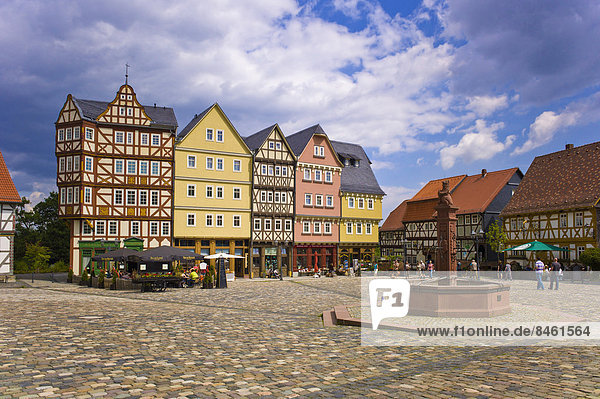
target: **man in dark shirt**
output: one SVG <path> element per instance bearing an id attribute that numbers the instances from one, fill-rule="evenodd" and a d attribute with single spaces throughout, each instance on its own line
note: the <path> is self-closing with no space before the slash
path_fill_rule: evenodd
<path id="1" fill-rule="evenodd" d="M 555 290 L 558 290 L 559 282 L 559 272 L 561 268 L 561 266 L 557 258 L 554 258 L 554 260 L 551 265 L 550 268 L 550 286 L 549 290 L 553 288 L 555 282 L 556 286 Z"/>

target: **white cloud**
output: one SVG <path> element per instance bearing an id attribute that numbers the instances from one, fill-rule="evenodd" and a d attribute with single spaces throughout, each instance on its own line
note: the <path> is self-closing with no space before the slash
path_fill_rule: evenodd
<path id="1" fill-rule="evenodd" d="M 488 116 L 501 109 L 508 107 L 508 99 L 507 95 L 502 95 L 500 96 L 475 96 L 467 98 L 468 102 L 465 108 L 474 112 L 477 117 L 484 117 Z"/>
<path id="2" fill-rule="evenodd" d="M 371 166 L 372 170 L 388 169 L 392 169 L 397 166 L 393 162 L 385 161 L 381 161 L 373 160 Z"/>
<path id="3" fill-rule="evenodd" d="M 411 198 L 418 192 L 420 188 L 412 188 L 400 186 L 382 186 L 382 188 L 387 195 L 383 198 L 382 208 L 383 212 L 382 211 L 383 218 L 382 223 L 387 218 L 390 212 L 394 209 L 403 201 Z"/>
<path id="4" fill-rule="evenodd" d="M 461 139 L 458 144 L 453 145 L 443 148 L 440 152 L 440 162 L 443 169 L 448 169 L 452 167 L 459 158 L 465 163 L 469 163 L 479 160 L 489 159 L 511 146 L 515 138 L 514 134 L 507 136 L 504 142 L 499 141 L 497 137 L 497 131 L 504 127 L 503 123 L 494 123 L 488 126 L 485 120 L 478 119 L 475 124 Z"/>

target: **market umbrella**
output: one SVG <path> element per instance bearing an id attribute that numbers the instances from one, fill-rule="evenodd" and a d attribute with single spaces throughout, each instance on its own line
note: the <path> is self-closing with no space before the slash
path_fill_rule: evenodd
<path id="1" fill-rule="evenodd" d="M 548 244 L 543 243 L 536 240 L 531 242 L 523 244 L 513 247 L 502 250 L 505 251 L 567 251 L 569 250 Z"/>
<path id="2" fill-rule="evenodd" d="M 163 246 L 159 247 L 153 248 L 132 255 L 132 257 L 136 258 L 143 262 L 179 261 L 182 260 L 202 260 L 203 256 L 192 251 L 169 246 Z"/>
<path id="3" fill-rule="evenodd" d="M 93 257 L 92 258 L 93 261 L 119 261 L 119 262 L 127 260 L 129 256 L 138 254 L 139 252 L 131 249 L 125 248 L 121 248 L 116 250 L 110 251 L 103 254 L 100 254 Z"/>
<path id="4" fill-rule="evenodd" d="M 229 259 L 233 258 L 238 259 L 243 259 L 243 256 L 235 255 L 227 253 L 219 253 L 210 255 L 203 257 L 206 259 L 215 259 L 220 260 L 217 276 L 217 288 L 227 288 L 227 283 L 225 274 L 224 259 Z"/>
<path id="5" fill-rule="evenodd" d="M 218 253 L 216 254 L 215 254 L 204 256 L 204 259 L 223 259 L 234 258 L 243 259 L 244 257 L 242 256 L 229 254 L 227 253 Z"/>

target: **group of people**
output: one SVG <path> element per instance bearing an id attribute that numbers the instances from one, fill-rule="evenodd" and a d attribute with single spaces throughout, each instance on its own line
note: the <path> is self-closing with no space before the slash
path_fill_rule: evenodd
<path id="1" fill-rule="evenodd" d="M 181 274 L 182 279 L 181 283 L 183 288 L 190 287 L 194 287 L 195 284 L 201 283 L 208 270 L 208 266 L 205 262 L 201 262 L 199 266 L 194 266 L 189 269 L 185 269 Z"/>
<path id="2" fill-rule="evenodd" d="M 414 267 L 408 262 L 405 263 L 395 260 L 393 264 L 393 269 L 395 274 L 406 277 L 410 277 L 410 271 L 415 270 L 419 278 L 425 277 L 425 273 L 428 273 L 429 278 L 433 278 L 435 267 L 433 262 L 430 258 L 426 264 L 422 260 L 417 263 Z"/>
<path id="3" fill-rule="evenodd" d="M 549 289 L 552 290 L 554 285 L 555 286 L 554 290 L 558 290 L 559 284 L 560 275 L 562 274 L 562 267 L 557 258 L 554 258 L 553 262 L 547 267 L 542 260 L 538 256 L 535 266 L 535 270 L 537 282 L 537 290 L 544 290 L 543 280 L 544 273 L 549 273 L 550 280 L 550 284 Z"/>

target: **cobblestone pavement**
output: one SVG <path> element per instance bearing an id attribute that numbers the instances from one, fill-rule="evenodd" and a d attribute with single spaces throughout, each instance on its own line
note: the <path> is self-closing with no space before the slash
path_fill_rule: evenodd
<path id="1" fill-rule="evenodd" d="M 387 397 L 553 397 L 600 396 L 599 347 L 557 348 L 507 347 L 365 347 L 360 345 L 360 329 L 351 327 L 323 327 L 319 314 L 335 305 L 358 303 L 360 294 L 359 279 L 341 277 L 332 279 L 303 279 L 280 281 L 235 281 L 225 290 L 173 289 L 163 293 L 119 292 L 37 281 L 32 288 L 0 289 L 0 397 L 122 398 L 137 397 Z"/>

